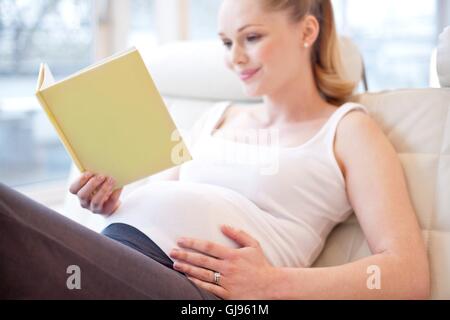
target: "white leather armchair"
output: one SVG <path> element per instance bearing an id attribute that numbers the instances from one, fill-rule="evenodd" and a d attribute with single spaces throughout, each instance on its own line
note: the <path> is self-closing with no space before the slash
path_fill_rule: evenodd
<path id="1" fill-rule="evenodd" d="M 450 88 L 387 91 L 376 93 L 357 93 L 352 99 L 365 105 L 395 146 L 403 165 L 409 189 L 428 249 L 432 274 L 432 299 L 450 299 L 450 106 Z M 163 47 L 147 59 L 148 67 L 168 105 L 170 111 L 175 121 L 181 129 L 189 129 L 198 117 L 216 102 L 222 100 L 231 100 L 251 103 L 255 102 L 243 95 L 239 82 L 223 65 L 220 48 L 204 43 L 177 43 Z M 354 214 L 345 222 L 335 228 L 328 239 L 324 250 L 313 267 L 340 265 L 371 255 L 367 242 Z M 86 212 L 80 208 L 76 198 L 68 193 L 64 214 L 95 230 L 103 228 L 102 219 Z M 343 48 L 349 79 L 362 80 L 363 64 L 356 47 L 343 44 Z M 444 86 L 450 86 L 448 79 L 450 77 L 448 60 L 444 59 L 439 65 L 439 72 Z M 445 57 L 450 56 L 448 44 L 442 44 L 439 53 Z M 144 183 L 140 181 L 124 190 L 124 194 Z M 71 179 L 78 173 L 74 170 Z"/>

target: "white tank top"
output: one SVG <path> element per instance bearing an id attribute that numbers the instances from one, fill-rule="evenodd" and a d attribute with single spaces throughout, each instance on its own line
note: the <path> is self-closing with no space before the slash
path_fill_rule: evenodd
<path id="1" fill-rule="evenodd" d="M 349 102 L 338 108 L 323 126 L 311 139 L 297 147 L 279 147 L 274 144 L 265 146 L 235 142 L 212 134 L 231 102 L 216 104 L 197 124 L 201 127 L 199 139 L 190 147 L 193 160 L 181 165 L 179 181 L 152 182 L 131 194 L 111 218 L 111 222 L 124 222 L 134 226 L 146 234 L 168 254 L 176 245 L 176 240 L 182 236 L 198 238 L 213 241 L 232 247 L 237 245 L 220 233 L 220 225 L 228 224 L 246 231 L 259 241 L 267 258 L 275 267 L 310 267 L 322 250 L 328 235 L 337 224 L 346 220 L 352 211 L 346 192 L 345 180 L 335 158 L 333 145 L 337 126 L 342 118 L 352 110 L 368 111 L 361 105 Z"/>

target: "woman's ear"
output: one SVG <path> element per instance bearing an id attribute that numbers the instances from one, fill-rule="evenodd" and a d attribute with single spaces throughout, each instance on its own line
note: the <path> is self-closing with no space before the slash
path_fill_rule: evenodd
<path id="1" fill-rule="evenodd" d="M 320 31 L 320 26 L 318 21 L 317 18 L 312 15 L 307 15 L 303 20 L 301 26 L 302 30 L 301 31 L 301 45 L 305 47 L 306 48 L 312 47 L 316 41 L 319 35 Z"/>

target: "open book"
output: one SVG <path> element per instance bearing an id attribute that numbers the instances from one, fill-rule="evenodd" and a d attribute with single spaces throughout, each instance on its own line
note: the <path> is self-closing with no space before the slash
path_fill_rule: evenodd
<path id="1" fill-rule="evenodd" d="M 114 177 L 117 182 L 116 188 L 120 187 L 191 160 L 191 156 L 152 79 L 140 54 L 135 48 L 126 52 L 113 56 L 58 82 L 54 79 L 47 64 L 41 64 L 36 92 L 36 96 L 58 134 L 61 141 L 81 173 L 87 171 Z"/>

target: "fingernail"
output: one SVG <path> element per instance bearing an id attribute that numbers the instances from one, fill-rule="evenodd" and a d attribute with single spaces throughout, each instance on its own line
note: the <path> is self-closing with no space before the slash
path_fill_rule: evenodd
<path id="1" fill-rule="evenodd" d="M 101 181 L 102 181 L 106 178 L 105 177 L 100 175 L 99 177 L 98 175 L 98 180 Z"/>
<path id="2" fill-rule="evenodd" d="M 108 183 L 109 185 L 113 186 L 115 184 L 115 180 L 113 178 L 109 178 Z"/>

